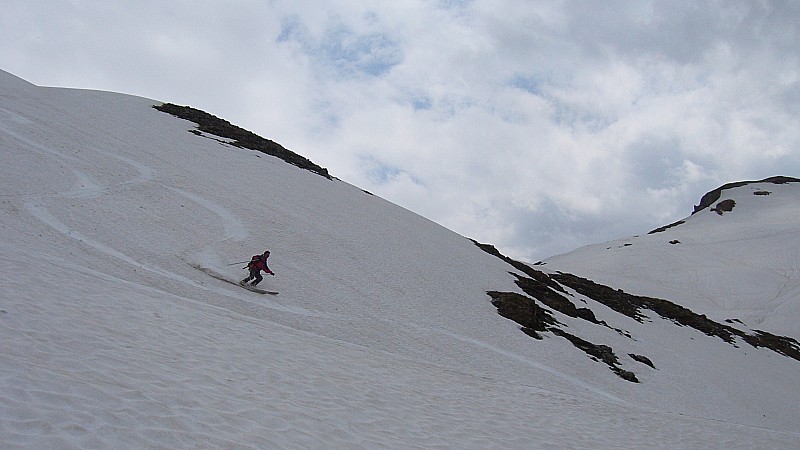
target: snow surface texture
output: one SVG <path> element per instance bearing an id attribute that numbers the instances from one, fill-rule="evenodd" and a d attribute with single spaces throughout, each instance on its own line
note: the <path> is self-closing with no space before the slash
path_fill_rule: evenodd
<path id="1" fill-rule="evenodd" d="M 0 71 L 0 374 L 0 441 L 2 448 L 186 448 L 199 447 L 306 448 L 443 447 L 466 448 L 639 448 L 652 447 L 797 448 L 800 444 L 800 363 L 768 350 L 730 344 L 656 317 L 642 324 L 593 306 L 599 318 L 630 333 L 635 339 L 559 316 L 574 331 L 613 341 L 616 350 L 649 356 L 656 369 L 625 357 L 622 366 L 637 373 L 641 383 L 627 383 L 560 337 L 548 334 L 538 341 L 520 332 L 517 324 L 498 315 L 487 290 L 519 292 L 511 265 L 479 249 L 470 240 L 339 180 L 331 180 L 263 154 L 189 132 L 195 125 L 155 110 L 155 101 L 112 93 L 37 87 Z M 738 199 L 732 213 L 691 216 L 685 225 L 664 233 L 582 249 L 547 261 L 546 270 L 562 269 L 637 293 L 681 300 L 705 315 L 797 337 L 797 186 L 787 186 L 765 198 L 782 206 L 762 209 L 762 197 Z M 236 280 L 246 275 L 238 263 L 266 249 L 271 250 L 270 266 L 278 275 L 265 278 L 262 287 L 281 292 L 277 297 L 256 294 L 208 276 L 192 264 Z M 671 259 L 669 252 L 686 252 L 687 259 Z M 717 221 L 735 221 L 752 232 Z M 758 214 L 738 214 L 759 207 Z"/>

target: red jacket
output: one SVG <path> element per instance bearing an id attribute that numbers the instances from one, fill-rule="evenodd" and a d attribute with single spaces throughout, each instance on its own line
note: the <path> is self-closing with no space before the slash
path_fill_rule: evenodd
<path id="1" fill-rule="evenodd" d="M 263 254 L 259 255 L 254 255 L 251 260 L 246 267 L 251 270 L 256 270 L 263 271 L 267 273 L 272 274 L 273 272 L 268 268 L 267 262 L 268 256 Z"/>

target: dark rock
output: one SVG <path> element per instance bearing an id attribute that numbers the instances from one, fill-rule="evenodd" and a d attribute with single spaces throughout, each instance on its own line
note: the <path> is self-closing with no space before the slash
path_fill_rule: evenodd
<path id="1" fill-rule="evenodd" d="M 754 347 L 765 347 L 783 355 L 794 359 L 800 361 L 800 344 L 793 338 L 782 336 L 778 336 L 759 330 L 754 330 L 755 335 L 749 335 L 745 334 L 742 336 L 744 340 Z"/>
<path id="2" fill-rule="evenodd" d="M 642 323 L 645 316 L 640 311 L 642 307 L 641 302 L 634 296 L 628 295 L 621 290 L 617 290 L 595 283 L 590 280 L 566 273 L 552 274 L 552 278 L 560 283 L 573 289 L 583 295 L 601 303 L 618 312 L 634 319 Z"/>
<path id="3" fill-rule="evenodd" d="M 491 244 L 481 244 L 474 240 L 471 241 L 482 250 L 506 262 L 516 269 L 524 273 L 530 277 L 558 291 L 565 292 L 562 286 L 561 286 L 544 273 L 531 267 L 524 263 L 512 259 L 502 254 Z"/>
<path id="4" fill-rule="evenodd" d="M 261 137 L 251 132 L 234 125 L 222 119 L 200 110 L 186 106 L 181 106 L 169 103 L 154 106 L 152 108 L 195 123 L 199 126 L 196 130 L 188 130 L 194 134 L 201 135 L 201 132 L 233 140 L 229 145 L 258 151 L 281 159 L 291 164 L 329 179 L 333 178 L 328 174 L 327 169 L 320 167 L 309 160 L 287 149 L 275 142 Z"/>
<path id="5" fill-rule="evenodd" d="M 756 183 L 765 183 L 782 184 L 796 182 L 800 182 L 800 179 L 783 176 L 776 176 L 757 181 L 744 181 L 725 184 L 703 195 L 699 204 L 695 206 L 692 215 L 710 206 L 719 199 L 723 190 L 730 189 Z"/>
<path id="6" fill-rule="evenodd" d="M 717 212 L 717 214 L 721 215 L 725 212 L 729 212 L 732 211 L 736 204 L 734 200 L 730 199 L 727 199 L 720 202 L 713 208 L 710 210 Z"/>
<path id="7" fill-rule="evenodd" d="M 644 356 L 630 353 L 629 356 L 633 359 L 637 361 L 647 365 L 655 369 L 654 365 L 650 359 Z"/>
<path id="8" fill-rule="evenodd" d="M 531 336 L 541 340 L 541 336 L 536 332 L 543 332 L 548 330 L 552 326 L 558 323 L 554 317 L 545 310 L 538 306 L 534 300 L 521 294 L 510 292 L 490 291 L 486 293 L 492 298 L 492 304 L 497 308 L 500 315 L 511 320 L 521 325 L 522 331 Z"/>
<path id="9" fill-rule="evenodd" d="M 607 325 L 605 323 L 598 320 L 590 309 L 586 308 L 578 308 L 565 296 L 553 290 L 550 286 L 535 279 L 523 277 L 519 275 L 514 274 L 517 278 L 516 284 L 527 294 L 535 298 L 550 308 L 568 316 L 585 320 L 597 324 Z"/>
<path id="10" fill-rule="evenodd" d="M 563 337 L 570 341 L 575 347 L 583 351 L 595 359 L 604 363 L 610 367 L 612 371 L 623 379 L 630 382 L 639 382 L 634 373 L 623 369 L 618 366 L 619 362 L 617 357 L 614 353 L 612 348 L 606 345 L 602 345 L 594 344 L 564 331 L 560 329 L 551 329 L 552 333 Z"/>
<path id="11" fill-rule="evenodd" d="M 648 234 L 653 234 L 666 231 L 668 229 L 685 223 L 685 221 L 684 220 L 680 220 L 673 223 L 655 229 L 647 233 Z"/>
<path id="12" fill-rule="evenodd" d="M 754 335 L 750 335 L 740 330 L 714 321 L 701 314 L 694 313 L 689 309 L 663 299 L 640 296 L 625 293 L 621 290 L 615 291 L 609 287 L 569 274 L 560 273 L 552 277 L 563 284 L 572 288 L 580 293 L 641 322 L 641 309 L 648 309 L 654 311 L 662 317 L 681 325 L 691 327 L 708 335 L 720 338 L 724 341 L 735 346 L 737 337 L 754 347 L 764 347 L 783 355 L 800 361 L 800 345 L 794 338 L 773 335 L 764 331 L 756 330 Z"/>
<path id="13" fill-rule="evenodd" d="M 578 308 L 569 299 L 565 286 L 643 324 L 646 317 L 642 311 L 647 309 L 679 325 L 693 328 L 710 336 L 719 338 L 736 347 L 738 337 L 754 347 L 765 347 L 783 355 L 800 361 L 800 344 L 792 338 L 777 336 L 758 330 L 751 336 L 738 329 L 718 323 L 677 304 L 663 299 L 634 295 L 567 273 L 547 274 L 503 255 L 493 246 L 473 241 L 479 248 L 503 260 L 529 277 L 510 272 L 517 279 L 516 283 L 528 296 L 511 292 L 488 291 L 499 314 L 520 324 L 522 331 L 537 339 L 542 339 L 541 332 L 548 332 L 566 338 L 576 347 L 594 359 L 608 365 L 613 372 L 626 381 L 639 383 L 635 374 L 621 368 L 617 357 L 610 346 L 594 344 L 563 330 L 560 323 L 545 309 L 536 304 L 536 300 L 550 308 L 563 314 L 611 328 L 603 321 L 598 320 L 589 308 Z M 649 358 L 640 355 L 628 354 L 634 360 L 655 368 Z M 619 333 L 630 338 L 630 333 L 615 329 Z"/>
<path id="14" fill-rule="evenodd" d="M 616 366 L 611 368 L 613 372 L 617 374 L 621 378 L 627 381 L 635 383 L 640 383 L 634 372 L 628 371 Z"/>
<path id="15" fill-rule="evenodd" d="M 617 290 L 571 274 L 558 272 L 560 273 L 552 275 L 554 279 L 584 295 L 597 301 L 622 314 L 641 322 L 645 316 L 641 313 L 642 308 L 654 311 L 662 317 L 671 320 L 676 323 L 694 328 L 711 336 L 716 336 L 730 343 L 734 341 L 730 327 L 722 325 L 710 320 L 705 316 L 694 313 L 690 310 L 674 303 L 661 299 L 634 295 L 626 293 L 620 289 Z"/>

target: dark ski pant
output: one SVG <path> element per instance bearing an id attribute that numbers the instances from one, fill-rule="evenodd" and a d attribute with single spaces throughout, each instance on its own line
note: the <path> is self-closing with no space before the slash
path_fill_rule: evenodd
<path id="1" fill-rule="evenodd" d="M 250 269 L 250 275 L 246 278 L 241 281 L 241 283 L 246 283 L 251 280 L 255 280 L 250 285 L 255 286 L 263 280 L 263 278 L 260 274 L 260 270 L 256 268 L 252 268 L 254 269 Z"/>

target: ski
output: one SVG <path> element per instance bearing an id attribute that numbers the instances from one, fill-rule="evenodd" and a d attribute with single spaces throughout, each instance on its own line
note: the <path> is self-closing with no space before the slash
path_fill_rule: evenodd
<path id="1" fill-rule="evenodd" d="M 191 266 L 205 273 L 213 278 L 238 286 L 249 291 L 264 295 L 265 294 L 273 295 L 277 295 L 279 292 L 265 290 L 252 286 L 235 281 L 228 278 L 223 275 L 212 270 L 201 266 L 197 264 L 190 263 Z"/>
<path id="2" fill-rule="evenodd" d="M 265 294 L 276 295 L 279 293 L 277 292 L 264 290 L 248 284 L 246 284 L 239 282 L 240 283 L 235 283 L 237 284 L 241 287 L 247 290 L 261 294 Z M 230 280 L 226 280 L 224 281 L 228 281 Z"/>

